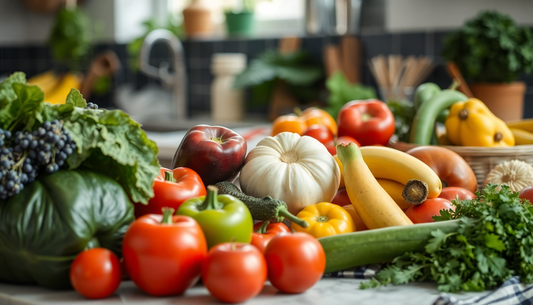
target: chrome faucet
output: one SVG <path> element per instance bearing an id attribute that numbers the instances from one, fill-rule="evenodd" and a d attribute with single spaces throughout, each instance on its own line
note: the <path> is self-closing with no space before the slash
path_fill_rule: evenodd
<path id="1" fill-rule="evenodd" d="M 183 47 L 179 39 L 171 32 L 165 29 L 157 29 L 150 32 L 145 38 L 141 47 L 140 54 L 140 69 L 144 74 L 156 78 L 161 79 L 164 85 L 173 89 L 173 108 L 172 110 L 173 118 L 181 120 L 187 120 L 188 115 L 187 104 L 187 78 L 186 74 L 184 52 Z M 153 45 L 159 41 L 163 42 L 170 48 L 174 72 L 172 74 L 169 70 L 170 64 L 167 62 L 162 62 L 158 68 L 149 64 L 149 56 Z"/>

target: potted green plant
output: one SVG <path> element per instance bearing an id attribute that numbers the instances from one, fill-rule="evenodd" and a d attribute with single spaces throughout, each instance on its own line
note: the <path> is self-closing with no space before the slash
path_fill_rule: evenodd
<path id="1" fill-rule="evenodd" d="M 510 17 L 494 11 L 485 11 L 465 23 L 462 28 L 446 37 L 442 54 L 446 60 L 455 62 L 468 84 L 474 96 L 484 102 L 494 114 L 506 121 L 522 119 L 523 109 L 523 99 L 526 88 L 525 83 L 518 80 L 522 73 L 531 73 L 533 69 L 533 35 L 528 27 L 518 27 Z"/>
<path id="2" fill-rule="evenodd" d="M 253 33 L 255 21 L 254 16 L 254 11 L 255 5 L 258 0 L 239 0 L 236 5 L 232 7 L 232 9 L 225 11 L 225 21 L 227 32 L 229 36 L 249 36 Z"/>

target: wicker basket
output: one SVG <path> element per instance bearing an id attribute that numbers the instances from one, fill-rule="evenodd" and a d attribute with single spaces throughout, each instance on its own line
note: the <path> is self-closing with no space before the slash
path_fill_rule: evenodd
<path id="1" fill-rule="evenodd" d="M 505 147 L 484 147 L 462 146 L 441 146 L 449 149 L 455 152 L 465 159 L 465 160 L 471 167 L 475 173 L 478 184 L 478 189 L 482 189 L 486 177 L 491 170 L 497 165 L 506 161 L 515 160 L 523 161 L 529 164 L 533 165 L 533 145 L 517 145 L 519 146 Z M 398 142 L 390 141 L 389 146 L 404 152 L 421 145 L 402 142 Z"/>

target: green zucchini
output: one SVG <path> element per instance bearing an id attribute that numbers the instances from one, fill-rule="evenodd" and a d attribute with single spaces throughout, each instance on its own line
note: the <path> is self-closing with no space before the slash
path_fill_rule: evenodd
<path id="1" fill-rule="evenodd" d="M 426 101 L 427 101 L 431 98 L 436 94 L 441 91 L 441 89 L 437 84 L 428 82 L 420 85 L 416 88 L 414 95 L 414 99 L 413 101 L 415 110 L 419 109 L 422 104 Z"/>
<path id="2" fill-rule="evenodd" d="M 417 111 L 413 120 L 410 136 L 410 142 L 415 144 L 424 145 L 429 145 L 431 140 L 432 134 L 434 131 L 436 119 L 443 110 L 447 109 L 457 102 L 462 101 L 466 101 L 467 97 L 463 93 L 450 89 L 446 89 L 434 95 L 430 100 L 423 103 Z"/>
<path id="3" fill-rule="evenodd" d="M 262 198 L 258 198 L 244 194 L 236 185 L 228 181 L 223 181 L 215 184 L 218 189 L 218 193 L 230 195 L 242 201 L 248 208 L 254 220 L 261 220 L 276 223 L 282 222 L 285 218 L 305 228 L 309 226 L 308 222 L 301 219 L 290 213 L 288 210 L 287 204 L 283 201 L 278 199 L 274 199 L 269 196 Z"/>
<path id="4" fill-rule="evenodd" d="M 333 272 L 370 264 L 389 262 L 407 252 L 416 251 L 424 251 L 426 245 L 431 237 L 431 231 L 440 230 L 446 234 L 458 231 L 461 220 L 449 220 L 447 221 L 390 227 L 336 235 L 320 238 L 317 240 L 321 243 L 326 255 L 326 266 L 325 273 Z"/>

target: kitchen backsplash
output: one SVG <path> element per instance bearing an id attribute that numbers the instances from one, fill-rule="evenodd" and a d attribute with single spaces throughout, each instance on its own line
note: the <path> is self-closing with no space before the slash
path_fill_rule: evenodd
<path id="1" fill-rule="evenodd" d="M 183 40 L 189 83 L 189 108 L 192 113 L 205 112 L 210 111 L 210 87 L 213 77 L 210 70 L 211 56 L 215 53 L 233 52 L 246 53 L 249 62 L 265 50 L 278 47 L 279 39 L 231 39 L 227 40 Z M 382 54 L 421 55 L 432 57 L 437 65 L 433 72 L 426 80 L 437 83 L 440 87 L 447 87 L 451 83 L 451 79 L 446 72 L 443 59 L 439 56 L 443 41 L 448 32 L 420 32 L 385 34 L 363 34 L 359 36 L 363 50 L 362 80 L 364 84 L 376 87 L 376 83 L 372 76 L 366 63 L 370 57 Z M 0 76 L 6 76 L 15 71 L 23 71 L 29 77 L 55 67 L 46 46 L 33 46 L 0 46 Z M 138 90 L 142 89 L 145 85 L 158 82 L 132 69 L 134 59 L 128 55 L 127 46 L 123 44 L 102 44 L 95 47 L 94 54 L 110 48 L 116 52 L 122 63 L 122 67 L 112 80 L 112 90 L 104 96 L 93 96 L 90 100 L 106 108 L 116 108 L 113 99 L 116 87 L 126 84 L 131 84 Z M 301 37 L 301 49 L 306 50 L 316 61 L 322 61 L 322 51 L 324 46 L 328 44 L 339 44 L 340 36 L 321 36 L 319 37 Z M 524 107 L 524 117 L 533 117 L 533 74 L 522 78 L 526 82 L 528 87 L 525 98 Z M 158 45 L 152 50 L 151 63 L 157 66 L 161 61 L 166 61 L 169 56 L 167 49 L 163 46 Z M 267 113 L 267 106 L 262 107 L 249 107 L 246 111 L 257 113 Z"/>

